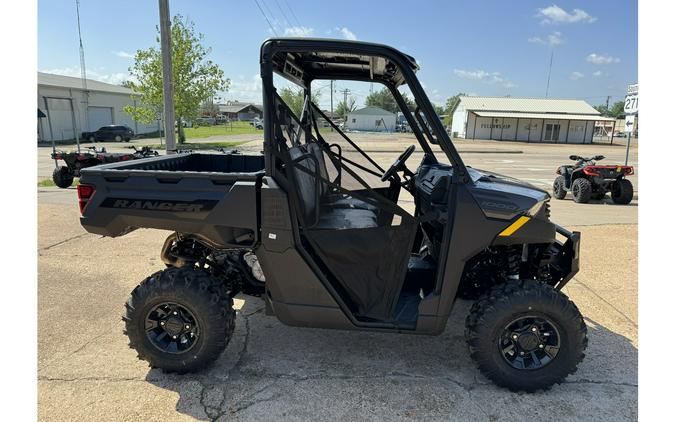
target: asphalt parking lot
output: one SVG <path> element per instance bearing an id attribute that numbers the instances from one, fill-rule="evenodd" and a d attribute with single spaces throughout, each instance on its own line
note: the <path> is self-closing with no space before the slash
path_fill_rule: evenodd
<path id="1" fill-rule="evenodd" d="M 135 285 L 151 273 L 164 268 L 158 253 L 168 231 L 138 230 L 118 239 L 103 238 L 85 232 L 79 223 L 74 189 L 38 188 L 38 327 L 38 411 L 40 420 L 367 420 L 463 420 L 506 421 L 544 419 L 624 421 L 637 419 L 638 374 L 637 283 L 637 200 L 626 206 L 613 205 L 609 199 L 585 204 L 552 200 L 552 220 L 582 232 L 582 269 L 564 289 L 584 314 L 589 330 L 589 344 L 584 362 L 566 382 L 540 394 L 514 394 L 494 386 L 477 371 L 470 360 L 463 337 L 464 319 L 471 303 L 458 300 L 443 335 L 434 337 L 339 331 L 287 327 L 264 313 L 262 300 L 242 296 L 234 301 L 238 309 L 235 335 L 226 351 L 212 368 L 195 375 L 166 375 L 137 360 L 122 332 L 122 305 Z M 578 146 L 459 141 L 458 148 L 467 164 L 524 179 L 540 187 L 551 187 L 556 166 L 565 163 L 567 154 L 605 155 L 608 163 L 622 163 L 625 151 L 622 146 Z M 407 145 L 406 139 L 378 139 L 363 141 L 378 161 L 390 164 Z M 53 164 L 48 155 L 51 148 L 38 148 L 39 178 L 49 178 Z M 258 140 L 238 147 L 243 150 L 260 150 Z M 637 164 L 637 147 L 632 151 L 629 164 Z"/>

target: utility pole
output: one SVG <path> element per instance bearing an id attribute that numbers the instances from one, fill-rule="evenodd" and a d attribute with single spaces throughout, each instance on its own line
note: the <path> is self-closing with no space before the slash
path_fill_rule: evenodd
<path id="1" fill-rule="evenodd" d="M 348 94 L 352 93 L 351 92 L 348 88 L 346 88 L 339 92 L 342 92 L 344 97 L 343 101 L 345 112 L 345 116 L 346 118 L 346 114 L 349 110 L 348 111 L 347 98 Z"/>
<path id="2" fill-rule="evenodd" d="M 608 113 L 609 111 L 609 104 L 611 97 L 612 96 L 607 96 L 606 103 L 606 107 Z"/>
<path id="3" fill-rule="evenodd" d="M 163 86 L 164 112 L 164 120 L 166 144 L 166 150 L 167 154 L 174 154 L 176 151 L 176 142 L 174 128 L 175 117 L 174 112 L 172 71 L 171 40 L 171 26 L 168 0 L 159 0 L 160 29 L 161 37 L 162 68 Z"/>
<path id="4" fill-rule="evenodd" d="M 333 86 L 334 80 L 331 80 L 330 83 L 330 110 L 331 114 L 330 116 L 331 120 L 334 120 L 334 114 L 333 116 L 334 111 L 333 106 L 333 93 L 334 95 L 333 88 L 334 90 Z M 333 131 L 332 124 L 331 126 L 331 132 Z"/>
<path id="5" fill-rule="evenodd" d="M 80 19 L 79 8 L 80 4 L 79 0 L 76 0 L 77 21 L 78 29 L 79 45 L 82 91 L 82 101 L 84 112 L 84 122 L 80 124 L 82 128 L 86 128 L 87 132 L 89 130 L 88 121 L 88 92 L 86 78 L 86 71 L 84 51 L 82 40 L 80 24 Z M 80 151 L 79 135 L 77 127 L 74 127 L 74 133 L 77 144 L 78 154 Z"/>

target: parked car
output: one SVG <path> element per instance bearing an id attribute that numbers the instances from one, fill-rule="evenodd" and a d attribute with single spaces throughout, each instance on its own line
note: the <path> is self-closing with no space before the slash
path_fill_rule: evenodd
<path id="1" fill-rule="evenodd" d="M 250 122 L 250 125 L 254 127 L 258 130 L 262 130 L 263 128 L 263 122 L 261 119 L 257 118 L 254 119 L 254 120 Z"/>
<path id="2" fill-rule="evenodd" d="M 123 125 L 107 125 L 109 126 L 104 126 L 93 132 L 83 132 L 81 136 L 82 140 L 87 140 L 91 142 L 100 141 L 113 140 L 119 142 L 123 141 L 128 143 L 134 135 L 133 129 Z"/>

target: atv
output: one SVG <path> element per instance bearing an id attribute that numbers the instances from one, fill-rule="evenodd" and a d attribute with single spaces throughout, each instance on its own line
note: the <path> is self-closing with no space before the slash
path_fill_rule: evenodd
<path id="1" fill-rule="evenodd" d="M 77 190 L 82 226 L 89 232 L 111 237 L 122 236 L 140 227 L 172 231 L 159 254 L 167 267 L 147 277 L 131 292 L 122 317 L 131 348 L 152 367 L 179 373 L 200 371 L 218 358 L 232 338 L 237 317 L 232 300 L 238 294 L 261 296 L 267 314 L 290 326 L 433 335 L 443 332 L 458 295 L 475 298 L 464 327 L 469 353 L 483 374 L 499 385 L 515 391 L 535 391 L 563 381 L 583 361 L 588 331 L 579 310 L 561 290 L 579 270 L 580 235 L 550 222 L 548 193 L 524 182 L 465 165 L 415 74 L 420 69 L 414 58 L 384 45 L 352 41 L 277 38 L 263 42 L 260 59 L 264 110 L 264 154 L 211 154 L 197 151 L 85 168 Z M 391 165 L 378 162 L 345 133 L 312 101 L 312 81 L 359 81 L 382 84 L 391 93 L 410 126 L 415 139 Z M 299 117 L 277 92 L 274 75 L 300 86 L 305 100 Z M 409 107 L 401 93 L 402 86 L 411 91 L 415 106 Z M 319 121 L 328 121 L 333 131 L 322 131 Z M 401 194 L 411 195 L 414 201 L 400 202 Z M 414 156 L 416 167 L 408 167 Z"/>
<path id="2" fill-rule="evenodd" d="M 625 178 L 634 174 L 633 166 L 611 165 L 597 165 L 596 162 L 605 159 L 601 154 L 588 158 L 570 154 L 569 159 L 577 162 L 573 165 L 562 165 L 556 171 L 557 176 L 553 184 L 553 194 L 556 199 L 564 199 L 570 190 L 574 201 L 578 203 L 587 203 L 590 199 L 599 200 L 604 198 L 607 192 L 611 192 L 612 201 L 617 204 L 629 204 L 633 197 L 633 187 L 631 182 Z"/>
<path id="3" fill-rule="evenodd" d="M 154 150 L 149 146 L 143 146 L 139 149 L 134 145 L 130 146 L 126 148 L 133 149 L 134 151 L 134 158 L 138 159 L 139 158 L 145 158 L 154 156 L 158 156 L 160 154 L 155 150 Z"/>
<path id="4" fill-rule="evenodd" d="M 102 164 L 129 160 L 142 157 L 138 155 L 139 151 L 132 153 L 109 153 L 103 148 L 99 151 L 96 146 L 86 147 L 90 151 L 82 152 L 70 152 L 56 151 L 52 152 L 51 157 L 55 162 L 56 169 L 54 169 L 52 179 L 58 188 L 66 188 L 71 186 L 75 177 L 80 177 L 82 169 Z M 63 160 L 66 166 L 59 166 L 58 160 Z"/>

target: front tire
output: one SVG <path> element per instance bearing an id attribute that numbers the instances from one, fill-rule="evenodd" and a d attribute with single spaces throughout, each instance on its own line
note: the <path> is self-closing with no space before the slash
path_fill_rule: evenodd
<path id="1" fill-rule="evenodd" d="M 172 267 L 155 273 L 143 281 L 133 290 L 129 299 L 125 305 L 126 312 L 122 319 L 125 321 L 125 333 L 129 338 L 129 346 L 137 351 L 139 359 L 148 361 L 151 367 L 160 368 L 166 372 L 186 373 L 201 370 L 219 357 L 231 339 L 235 326 L 235 313 L 232 299 L 225 294 L 220 282 L 207 272 L 192 268 L 176 268 Z"/>
<path id="2" fill-rule="evenodd" d="M 116 135 L 114 138 L 115 141 L 118 142 L 122 142 L 123 138 L 119 135 Z"/>
<path id="3" fill-rule="evenodd" d="M 466 321 L 465 334 L 471 356 L 482 373 L 496 384 L 509 390 L 531 392 L 548 389 L 553 385 L 561 382 L 570 374 L 575 372 L 579 363 L 583 360 L 587 342 L 587 330 L 584 320 L 574 303 L 564 294 L 546 284 L 530 280 L 512 280 L 494 287 L 475 302 Z"/>
<path id="4" fill-rule="evenodd" d="M 564 176 L 557 176 L 553 184 L 553 193 L 555 198 L 561 200 L 565 198 L 567 193 L 565 189 L 564 188 L 565 180 Z"/>
<path id="5" fill-rule="evenodd" d="M 572 194 L 573 198 L 576 203 L 586 203 L 590 200 L 592 192 L 592 187 L 590 181 L 586 179 L 582 178 L 577 178 L 572 184 Z"/>
<path id="6" fill-rule="evenodd" d="M 632 184 L 629 180 L 623 179 L 618 179 L 614 184 L 611 195 L 613 202 L 617 204 L 628 204 L 632 201 L 633 195 L 633 188 Z"/>
<path id="7" fill-rule="evenodd" d="M 67 166 L 61 166 L 55 169 L 54 169 L 52 178 L 55 185 L 61 188 L 67 188 L 71 186 L 73 182 L 74 178 L 73 174 L 70 171 Z"/>

